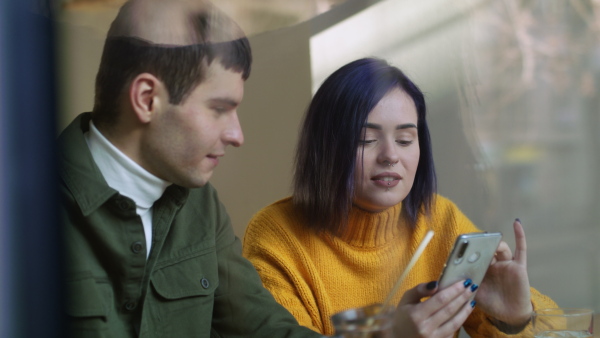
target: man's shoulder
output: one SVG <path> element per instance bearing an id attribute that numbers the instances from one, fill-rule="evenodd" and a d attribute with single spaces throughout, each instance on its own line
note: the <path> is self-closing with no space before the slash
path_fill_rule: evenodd
<path id="1" fill-rule="evenodd" d="M 59 146 L 67 146 L 71 143 L 77 140 L 81 137 L 82 139 L 84 133 L 87 129 L 91 118 L 91 113 L 88 112 L 80 114 L 71 121 L 61 132 L 58 137 Z"/>
<path id="2" fill-rule="evenodd" d="M 90 113 L 83 113 L 74 119 L 61 133 L 58 138 L 59 170 L 60 183 L 63 200 L 67 199 L 75 201 L 81 211 L 85 215 L 90 214 L 106 201 L 111 196 L 117 192 L 108 186 L 99 170 L 95 164 L 85 139 L 85 134 L 91 118 Z"/>
<path id="3" fill-rule="evenodd" d="M 89 127 L 89 122 L 91 118 L 90 113 L 82 113 L 73 120 L 59 135 L 57 139 L 58 151 L 60 163 L 62 168 L 68 168 L 74 165 L 78 165 L 84 162 L 88 157 L 91 158 L 91 154 L 85 140 L 85 133 Z"/>
<path id="4" fill-rule="evenodd" d="M 209 182 L 203 186 L 195 188 L 182 188 L 189 192 L 188 202 L 196 203 L 200 201 L 206 203 L 219 203 L 219 199 L 217 191 Z"/>
<path id="5" fill-rule="evenodd" d="M 209 183 L 199 188 L 179 188 L 188 193 L 182 208 L 181 212 L 187 215 L 197 215 L 194 217 L 199 217 L 205 219 L 209 218 L 211 219 L 228 217 L 224 206 L 221 202 L 216 189 Z"/>

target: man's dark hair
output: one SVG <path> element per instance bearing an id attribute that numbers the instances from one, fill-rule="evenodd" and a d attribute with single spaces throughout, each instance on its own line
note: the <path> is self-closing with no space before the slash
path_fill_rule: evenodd
<path id="1" fill-rule="evenodd" d="M 230 41 L 214 43 L 210 42 L 181 46 L 155 44 L 139 38 L 124 36 L 107 37 L 96 80 L 96 89 L 94 107 L 92 115 L 95 123 L 109 126 L 115 123 L 118 112 L 118 99 L 126 90 L 131 81 L 138 75 L 146 72 L 154 75 L 165 84 L 169 95 L 169 103 L 178 104 L 184 101 L 194 88 L 204 80 L 206 69 L 215 59 L 226 68 L 242 73 L 242 77 L 245 81 L 249 77 L 252 59 L 250 45 L 247 38 L 243 37 Z M 196 29 L 200 33 L 207 28 L 200 24 L 207 21 L 198 19 Z"/>
<path id="2" fill-rule="evenodd" d="M 355 166 L 361 133 L 367 121 L 368 115 L 380 100 L 392 89 L 400 88 L 412 98 L 417 109 L 420 158 L 413 186 L 407 197 L 403 201 L 402 216 L 410 226 L 415 227 L 420 212 L 429 213 L 436 189 L 436 178 L 428 126 L 426 120 L 426 108 L 423 92 L 399 69 L 389 65 L 386 61 L 374 58 L 366 58 L 354 61 L 340 68 L 329 76 L 316 93 L 307 110 L 296 151 L 294 181 L 293 202 L 308 225 L 318 231 L 329 231 L 335 234 L 343 233 L 353 201 L 355 185 Z"/>

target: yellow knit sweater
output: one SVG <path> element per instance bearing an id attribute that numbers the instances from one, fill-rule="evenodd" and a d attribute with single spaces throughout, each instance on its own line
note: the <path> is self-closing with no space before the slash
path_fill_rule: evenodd
<path id="1" fill-rule="evenodd" d="M 307 228 L 296 214 L 290 198 L 283 199 L 265 208 L 256 214 L 248 225 L 244 239 L 243 254 L 254 264 L 266 288 L 271 291 L 276 300 L 290 311 L 300 324 L 326 335 L 334 335 L 334 330 L 329 317 L 344 310 L 383 302 L 428 230 L 434 230 L 435 235 L 418 261 L 406 278 L 394 301 L 398 302 L 404 292 L 418 284 L 437 280 L 457 234 L 479 231 L 461 211 L 448 199 L 437 195 L 430 218 L 421 217 L 415 229 L 411 230 L 400 218 L 401 203 L 377 214 L 353 208 L 349 218 L 348 230 L 342 238 L 326 234 L 317 235 Z M 503 337 L 507 336 L 496 329 L 476 307 L 464 325 L 465 330 L 473 337 Z M 555 303 L 549 298 L 532 289 L 533 308 L 556 307 Z M 527 327 L 520 336 L 532 337 L 531 328 Z"/>

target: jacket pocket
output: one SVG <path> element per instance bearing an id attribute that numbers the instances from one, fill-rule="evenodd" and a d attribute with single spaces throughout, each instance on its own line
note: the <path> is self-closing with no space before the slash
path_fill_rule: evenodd
<path id="1" fill-rule="evenodd" d="M 214 299 L 214 295 L 219 283 L 216 253 L 213 248 L 208 252 L 204 251 L 176 260 L 171 260 L 166 263 L 159 263 L 150 281 L 155 292 L 155 298 L 151 301 L 155 303 L 151 307 L 161 331 L 182 336 L 205 337 L 210 330 Z"/>
<path id="2" fill-rule="evenodd" d="M 109 311 L 108 300 L 112 299 L 112 292 L 108 284 L 97 283 L 91 275 L 71 279 L 66 281 L 67 293 L 67 298 L 66 311 L 69 316 L 69 330 L 73 333 L 83 331 L 105 331 L 108 327 L 108 321 Z"/>

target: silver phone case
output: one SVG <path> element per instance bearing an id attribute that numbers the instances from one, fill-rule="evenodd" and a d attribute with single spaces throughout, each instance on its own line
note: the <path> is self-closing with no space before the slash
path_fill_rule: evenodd
<path id="1" fill-rule="evenodd" d="M 496 250 L 502 238 L 502 234 L 498 232 L 491 233 L 485 232 L 463 234 L 458 236 L 450 253 L 439 279 L 439 291 L 461 280 L 471 279 L 472 283 L 479 285 L 483 279 L 492 260 Z"/>

